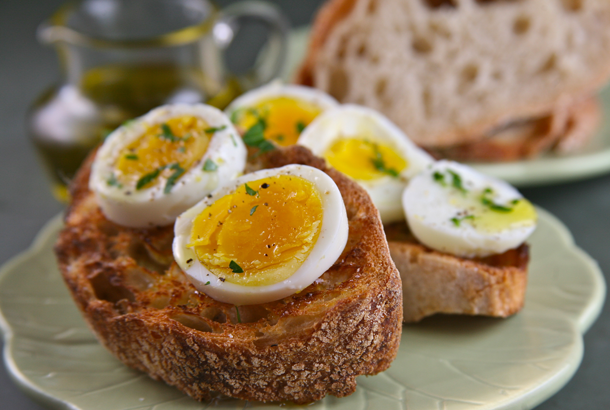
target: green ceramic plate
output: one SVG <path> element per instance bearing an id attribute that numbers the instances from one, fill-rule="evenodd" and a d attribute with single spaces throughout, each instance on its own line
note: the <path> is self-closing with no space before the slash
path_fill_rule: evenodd
<path id="1" fill-rule="evenodd" d="M 567 229 L 549 213 L 539 209 L 539 227 L 531 238 L 532 252 L 530 275 L 525 308 L 518 314 L 506 320 L 475 317 L 447 316 L 432 317 L 416 325 L 405 326 L 397 359 L 388 371 L 373 377 L 359 377 L 357 393 L 342 399 L 329 397 L 306 408 L 311 409 L 355 410 L 362 409 L 523 409 L 532 408 L 559 390 L 576 371 L 583 353 L 582 335 L 599 314 L 605 295 L 605 283 L 597 264 L 575 245 Z M 125 410 L 129 409 L 170 410 L 253 407 L 273 409 L 279 406 L 244 402 L 226 398 L 218 398 L 211 403 L 199 403 L 161 382 L 154 381 L 143 374 L 125 367 L 101 346 L 89 330 L 67 291 L 57 269 L 52 249 L 57 233 L 61 227 L 61 218 L 55 217 L 40 233 L 30 249 L 8 262 L 0 271 L 0 322 L 5 338 L 4 355 L 9 372 L 26 393 L 48 408 L 92 410 Z"/>
<path id="2" fill-rule="evenodd" d="M 562 156 L 549 154 L 533 160 L 490 164 L 468 164 L 482 172 L 497 177 L 519 187 L 566 182 L 595 176 L 610 172 L 610 121 L 605 119 L 610 119 L 610 85 L 601 92 L 599 96 L 603 106 L 603 121 L 596 134 L 588 145 L 580 152 Z M 302 60 L 306 50 L 309 32 L 309 25 L 293 31 L 289 40 L 288 61 L 282 77 L 286 81 L 291 81 L 298 66 Z"/>

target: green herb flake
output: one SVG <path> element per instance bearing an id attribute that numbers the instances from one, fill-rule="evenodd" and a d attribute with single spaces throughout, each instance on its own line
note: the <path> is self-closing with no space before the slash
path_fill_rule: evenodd
<path id="1" fill-rule="evenodd" d="M 118 188 L 122 188 L 122 184 L 119 182 L 114 174 L 111 174 L 107 181 L 107 184 L 110 186 L 115 186 Z"/>
<path id="2" fill-rule="evenodd" d="M 374 167 L 380 172 L 391 176 L 396 178 L 400 175 L 395 169 L 386 167 L 385 162 L 381 153 L 378 148 L 377 144 L 373 144 L 373 148 L 375 156 L 371 161 Z"/>
<path id="3" fill-rule="evenodd" d="M 461 176 L 452 170 L 449 169 L 447 170 L 452 177 L 452 186 L 460 191 L 460 192 L 465 193 L 468 191 L 464 188 Z"/>
<path id="4" fill-rule="evenodd" d="M 303 132 L 303 131 L 306 127 L 305 123 L 301 121 L 300 121 L 296 123 L 296 129 L 299 134 Z"/>
<path id="5" fill-rule="evenodd" d="M 246 184 L 245 185 L 246 193 L 251 196 L 254 196 L 258 194 L 258 191 L 254 190 Z"/>
<path id="6" fill-rule="evenodd" d="M 212 172 L 217 170 L 218 166 L 214 161 L 208 158 L 205 162 L 203 168 L 204 171 L 208 172 Z"/>
<path id="7" fill-rule="evenodd" d="M 252 216 L 256 210 L 258 206 L 259 205 L 255 205 L 255 206 L 251 208 L 250 212 L 250 216 Z"/>
<path id="8" fill-rule="evenodd" d="M 493 194 L 493 190 L 490 188 L 486 188 L 483 192 L 481 199 L 481 203 L 486 206 L 491 210 L 497 212 L 505 213 L 512 212 L 513 208 L 497 204 L 493 200 L 488 197 L 488 195 Z M 512 206 L 519 202 L 518 198 L 515 203 L 515 200 L 511 201 Z"/>
<path id="9" fill-rule="evenodd" d="M 467 216 L 458 217 L 454 217 L 450 219 L 456 227 L 459 227 L 462 221 L 466 220 L 470 220 L 474 219 L 474 216 L 472 215 L 465 215 Z"/>
<path id="10" fill-rule="evenodd" d="M 265 139 L 264 134 L 266 127 L 266 123 L 263 118 L 259 118 L 257 122 L 250 128 L 246 132 L 243 137 L 243 141 L 247 146 L 254 147 L 259 149 L 261 153 L 267 152 L 275 149 L 275 145 L 269 141 Z"/>
<path id="11" fill-rule="evenodd" d="M 230 134 L 230 136 L 234 146 L 237 147 L 237 143 L 234 135 L 232 134 Z"/>
<path id="12" fill-rule="evenodd" d="M 164 123 L 161 125 L 162 133 L 160 137 L 168 140 L 172 142 L 176 142 L 181 138 L 176 137 L 173 133 L 171 129 L 168 124 Z"/>
<path id="13" fill-rule="evenodd" d="M 225 130 L 226 129 L 226 125 L 223 125 L 219 127 L 212 127 L 204 130 L 205 133 L 208 134 L 213 134 L 219 131 Z"/>
<path id="14" fill-rule="evenodd" d="M 231 260 L 229 266 L 233 273 L 241 273 L 245 272 L 243 270 L 235 261 Z"/>
<path id="15" fill-rule="evenodd" d="M 125 159 L 132 160 L 137 160 L 139 159 L 138 155 L 134 154 L 127 154 L 126 156 L 125 154 Z"/>
<path id="16" fill-rule="evenodd" d="M 238 323 L 241 323 L 241 319 L 239 310 L 237 306 L 235 306 L 236 314 Z"/>
<path id="17" fill-rule="evenodd" d="M 206 286 L 210 284 L 212 282 L 208 281 L 204 284 Z"/>
<path id="18" fill-rule="evenodd" d="M 175 163 L 169 167 L 170 169 L 174 171 L 169 177 L 164 188 L 164 194 L 169 194 L 177 181 L 184 173 L 186 171 L 178 164 L 180 163 Z"/>
<path id="19" fill-rule="evenodd" d="M 143 188 L 158 177 L 160 173 L 165 167 L 160 167 L 147 174 L 146 174 L 140 178 L 137 182 L 136 186 L 136 190 L 139 190 Z"/>
<path id="20" fill-rule="evenodd" d="M 280 134 L 279 136 L 278 134 L 275 138 L 277 141 L 282 142 L 285 140 L 285 136 Z"/>
<path id="21" fill-rule="evenodd" d="M 436 170 L 433 174 L 433 180 L 443 186 L 446 186 L 445 177 L 441 172 L 437 171 Z"/>

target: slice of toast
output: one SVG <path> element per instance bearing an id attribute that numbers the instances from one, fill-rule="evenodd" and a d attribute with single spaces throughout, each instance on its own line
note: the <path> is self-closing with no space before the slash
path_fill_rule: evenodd
<path id="1" fill-rule="evenodd" d="M 420 146 L 440 148 L 469 143 L 482 139 L 499 126 L 513 121 L 546 116 L 585 95 L 592 95 L 610 76 L 610 5 L 606 0 L 569 1 L 559 0 L 503 1 L 459 0 L 330 0 L 319 13 L 313 26 L 308 52 L 296 79 L 298 83 L 314 86 L 333 95 L 341 102 L 365 105 L 384 113 Z"/>
<path id="2" fill-rule="evenodd" d="M 218 302 L 197 291 L 174 261 L 172 254 L 173 226 L 148 229 L 125 228 L 108 221 L 101 212 L 88 188 L 89 171 L 93 156 L 82 167 L 72 185 L 72 200 L 56 248 L 60 268 L 64 278 L 86 320 L 101 342 L 118 358 L 129 366 L 146 372 L 154 379 L 163 380 L 198 400 L 206 400 L 218 393 L 245 400 L 306 403 L 321 399 L 327 394 L 343 397 L 355 391 L 357 376 L 375 374 L 387 369 L 396 355 L 401 336 L 402 295 L 399 275 L 391 259 L 378 213 L 364 190 L 314 156 L 305 148 L 297 146 L 270 152 L 259 157 L 259 164 L 269 169 L 295 163 L 313 166 L 325 171 L 337 184 L 346 205 L 349 224 L 348 244 L 335 264 L 311 285 L 299 293 L 275 302 L 240 307 Z"/>
<path id="3" fill-rule="evenodd" d="M 524 244 L 518 248 L 484 258 L 466 259 L 432 250 L 419 243 L 413 236 L 404 222 L 386 226 L 386 233 L 392 258 L 400 272 L 403 290 L 403 319 L 405 323 L 416 322 L 427 316 L 440 313 L 476 315 L 507 317 L 519 311 L 523 306 L 527 281 L 529 254 L 528 245 Z"/>
<path id="4" fill-rule="evenodd" d="M 494 162 L 513 161 L 534 158 L 549 151 L 561 154 L 565 154 L 576 151 L 585 146 L 594 134 L 601 120 L 601 108 L 597 97 L 589 97 L 570 106 L 556 110 L 550 114 L 542 117 L 521 121 L 514 121 L 490 132 L 488 136 L 480 140 L 464 144 L 434 149 L 429 147 L 428 151 L 437 158 L 445 158 L 460 161 L 483 162 Z"/>

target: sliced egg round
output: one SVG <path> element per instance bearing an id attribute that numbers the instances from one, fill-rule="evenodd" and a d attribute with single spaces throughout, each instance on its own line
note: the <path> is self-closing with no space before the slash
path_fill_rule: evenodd
<path id="1" fill-rule="evenodd" d="M 294 145 L 305 128 L 321 113 L 338 105 L 337 101 L 327 94 L 317 89 L 295 85 L 284 85 L 279 82 L 274 82 L 267 85 L 251 91 L 236 99 L 225 111 L 239 130 L 244 134 L 244 139 L 248 142 L 248 130 L 258 131 L 249 134 L 261 134 L 265 139 L 279 146 L 285 146 Z"/>
<path id="2" fill-rule="evenodd" d="M 357 182 L 368 192 L 379 211 L 382 221 L 386 223 L 404 219 L 401 200 L 402 193 L 408 181 L 433 161 L 432 157 L 413 143 L 402 131 L 380 113 L 364 107 L 353 105 L 343 105 L 321 115 L 306 129 L 298 140 L 298 144 L 308 147 L 313 153 L 326 159 L 330 165 Z"/>
<path id="3" fill-rule="evenodd" d="M 174 258 L 198 290 L 219 301 L 239 305 L 259 304 L 281 299 L 306 288 L 336 262 L 346 245 L 348 234 L 348 224 L 345 206 L 338 188 L 329 176 L 316 168 L 300 165 L 289 165 L 281 168 L 262 170 L 241 177 L 216 191 L 177 218 L 173 246 Z"/>
<path id="4" fill-rule="evenodd" d="M 132 227 L 162 226 L 173 223 L 178 215 L 199 201 L 216 188 L 239 176 L 244 170 L 246 159 L 246 149 L 232 124 L 223 112 L 213 107 L 201 104 L 190 105 L 178 104 L 159 107 L 119 128 L 109 135 L 97 153 L 92 168 L 89 184 L 101 209 L 107 218 L 121 225 Z"/>
<path id="5" fill-rule="evenodd" d="M 412 179 L 403 194 L 403 205 L 409 227 L 418 240 L 430 248 L 462 257 L 482 257 L 502 253 L 523 243 L 535 229 L 537 220 L 535 208 L 514 187 L 503 181 L 481 174 L 467 166 L 449 161 L 440 161 L 425 169 L 421 174 Z"/>

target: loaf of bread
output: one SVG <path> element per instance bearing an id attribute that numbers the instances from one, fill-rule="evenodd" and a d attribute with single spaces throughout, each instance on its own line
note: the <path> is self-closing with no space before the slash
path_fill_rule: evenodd
<path id="1" fill-rule="evenodd" d="M 401 338 L 402 298 L 400 277 L 391 259 L 378 213 L 364 190 L 338 172 L 325 166 L 324 161 L 312 155 L 305 147 L 294 147 L 275 150 L 258 157 L 257 164 L 268 169 L 295 163 L 313 166 L 323 170 L 336 182 L 345 203 L 349 222 L 349 238 L 345 249 L 333 266 L 311 285 L 299 293 L 275 302 L 239 307 L 216 301 L 197 291 L 174 261 L 171 249 L 173 227 L 143 229 L 127 228 L 114 224 L 105 218 L 88 186 L 92 156 L 79 172 L 72 186 L 72 199 L 56 249 L 61 272 L 79 308 L 102 344 L 127 365 L 174 386 L 196 399 L 205 400 L 218 393 L 245 400 L 308 403 L 330 394 L 340 397 L 351 394 L 356 388 L 356 376 L 372 375 L 387 369 L 396 355 Z"/>
<path id="2" fill-rule="evenodd" d="M 409 231 L 405 223 L 396 223 L 385 227 L 392 258 L 400 272 L 403 290 L 403 319 L 405 323 L 416 322 L 427 316 L 439 313 L 452 314 L 480 315 L 498 317 L 507 317 L 517 312 L 523 307 L 526 289 L 529 257 L 529 247 L 525 244 L 502 253 L 483 258 L 467 259 L 435 251 L 420 244 Z"/>
<path id="3" fill-rule="evenodd" d="M 532 0 L 526 1 L 436 0 L 330 0 L 320 11 L 313 26 L 308 52 L 296 79 L 299 83 L 314 86 L 328 92 L 341 102 L 361 104 L 381 111 L 399 126 L 419 145 L 427 148 L 442 149 L 478 142 L 516 125 L 533 121 L 534 129 L 551 117 L 563 117 L 562 125 L 552 138 L 533 137 L 544 140 L 544 144 L 534 143 L 535 147 L 524 147 L 523 135 L 531 136 L 531 129 L 516 128 L 512 133 L 519 156 L 529 156 L 555 146 L 561 151 L 577 148 L 586 138 L 572 138 L 564 118 L 575 118 L 582 114 L 577 108 L 580 103 L 588 104 L 590 98 L 606 81 L 610 74 L 610 2 L 603 0 Z M 480 151 L 485 157 L 486 145 L 499 146 L 485 141 Z M 590 136 L 595 126 L 581 127 Z M 562 134 L 570 142 L 560 143 Z M 594 125 L 589 115 L 584 121 Z M 498 145 L 513 147 L 504 141 Z M 495 153 L 490 158 L 503 157 Z M 514 159 L 510 152 L 507 159 Z"/>

